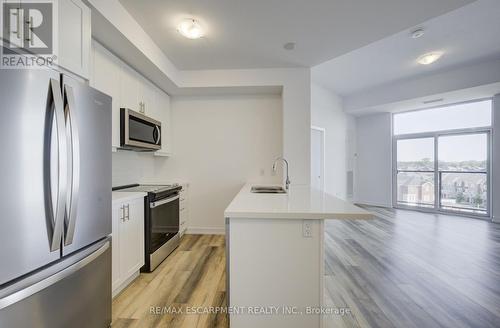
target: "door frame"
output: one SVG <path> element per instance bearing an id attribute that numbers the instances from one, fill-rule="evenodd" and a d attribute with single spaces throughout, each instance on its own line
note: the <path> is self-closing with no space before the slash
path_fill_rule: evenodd
<path id="1" fill-rule="evenodd" d="M 321 152 L 322 156 L 321 171 L 321 188 L 320 190 L 324 191 L 325 187 L 325 166 L 326 160 L 325 156 L 326 144 L 325 146 L 326 140 L 326 132 L 325 128 L 320 127 L 311 125 L 311 134 L 313 130 L 316 131 L 320 132 L 322 137 L 321 138 L 322 143 Z M 310 158 L 312 163 L 312 146 L 311 149 L 311 154 Z M 311 140 L 311 145 L 312 143 L 312 138 Z M 311 168 L 311 173 L 312 171 L 312 166 Z"/>

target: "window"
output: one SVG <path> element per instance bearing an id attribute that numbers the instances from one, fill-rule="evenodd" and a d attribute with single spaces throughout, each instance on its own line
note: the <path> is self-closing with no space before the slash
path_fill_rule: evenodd
<path id="1" fill-rule="evenodd" d="M 491 126 L 492 118 L 492 100 L 486 100 L 484 101 L 467 103 L 456 105 L 417 111 L 395 114 L 394 117 L 394 135 L 411 134 L 418 133 L 442 131 L 460 129 L 487 127 Z"/>
<path id="2" fill-rule="evenodd" d="M 399 207 L 416 208 L 416 207 L 434 210 L 485 216 L 489 214 L 490 191 L 489 184 L 489 165 L 492 102 L 489 100 L 394 115 L 394 194 L 395 204 Z"/>

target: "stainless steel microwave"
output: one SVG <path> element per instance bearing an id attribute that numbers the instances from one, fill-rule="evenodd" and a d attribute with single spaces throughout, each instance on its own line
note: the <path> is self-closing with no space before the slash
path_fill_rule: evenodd
<path id="1" fill-rule="evenodd" d="M 161 122 L 158 121 L 127 108 L 120 108 L 120 144 L 121 148 L 140 151 L 153 151 L 161 149 Z"/>

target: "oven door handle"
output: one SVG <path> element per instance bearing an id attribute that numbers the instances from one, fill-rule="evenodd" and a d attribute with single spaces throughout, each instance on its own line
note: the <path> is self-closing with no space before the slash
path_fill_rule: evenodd
<path id="1" fill-rule="evenodd" d="M 150 203 L 150 208 L 154 208 L 167 203 L 171 202 L 180 198 L 180 197 L 181 196 L 178 195 L 165 199 L 159 201 L 153 202 Z"/>

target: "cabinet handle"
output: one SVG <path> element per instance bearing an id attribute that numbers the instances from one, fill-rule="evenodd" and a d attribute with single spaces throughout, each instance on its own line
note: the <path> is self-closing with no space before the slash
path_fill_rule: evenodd
<path id="1" fill-rule="evenodd" d="M 125 220 L 125 207 L 124 205 L 120 207 L 121 214 L 120 219 L 123 223 Z"/>
<path id="2" fill-rule="evenodd" d="M 16 8 L 16 12 L 11 15 L 16 15 L 16 26 L 17 30 L 15 31 L 11 31 L 12 33 L 16 33 L 18 39 L 21 39 L 21 27 L 20 20 L 21 22 L 20 12 L 20 8 Z"/>
<path id="3" fill-rule="evenodd" d="M 28 41 L 29 41 L 31 46 L 35 45 L 34 44 L 33 29 L 33 18 L 32 16 L 30 17 L 29 18 L 27 22 L 28 24 L 29 35 L 28 33 L 29 37 L 25 40 Z"/>
<path id="4" fill-rule="evenodd" d="M 130 219 L 129 216 L 129 204 L 127 204 L 126 207 L 126 213 L 125 211 L 126 215 L 126 220 L 128 221 Z"/>

